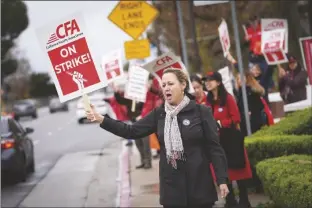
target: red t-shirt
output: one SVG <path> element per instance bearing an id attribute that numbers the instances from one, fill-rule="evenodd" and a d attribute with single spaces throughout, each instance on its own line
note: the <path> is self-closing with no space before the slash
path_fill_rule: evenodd
<path id="1" fill-rule="evenodd" d="M 228 92 L 226 100 L 226 104 L 224 106 L 220 106 L 219 102 L 217 101 L 213 106 L 209 103 L 206 104 L 211 107 L 213 111 L 213 115 L 216 121 L 218 121 L 219 120 L 222 126 L 222 127 L 229 128 L 230 128 L 233 123 L 236 127 L 239 123 L 240 125 L 240 113 L 237 105 L 235 100 L 232 95 L 231 96 Z"/>
<path id="2" fill-rule="evenodd" d="M 143 108 L 141 114 L 142 117 L 144 117 L 154 109 L 161 105 L 163 103 L 163 99 L 160 96 L 149 91 L 148 90 L 146 98 L 146 102 L 144 103 Z M 153 79 L 153 88 L 160 90 L 160 87 L 158 81 L 155 79 Z"/>
<path id="3" fill-rule="evenodd" d="M 196 98 L 196 103 L 199 104 L 206 104 L 207 100 L 207 96 L 205 92 L 204 92 L 203 96 L 201 100 L 197 99 Z"/>
<path id="4" fill-rule="evenodd" d="M 255 29 L 252 27 L 247 28 L 248 40 L 249 38 L 250 43 L 249 47 L 252 52 L 257 55 L 261 55 L 262 54 L 261 49 L 261 24 L 258 24 L 257 28 Z"/>

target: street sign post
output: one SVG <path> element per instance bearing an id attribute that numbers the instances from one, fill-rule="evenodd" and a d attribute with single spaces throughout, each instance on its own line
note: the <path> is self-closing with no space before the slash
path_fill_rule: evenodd
<path id="1" fill-rule="evenodd" d="M 158 10 L 154 7 L 145 1 L 120 1 L 113 10 L 108 17 L 109 20 L 134 39 L 138 39 L 145 30 L 147 29 L 148 25 L 152 23 L 159 14 Z"/>
<path id="2" fill-rule="evenodd" d="M 249 110 L 247 96 L 246 85 L 244 75 L 243 64 L 242 59 L 242 55 L 239 37 L 239 33 L 237 21 L 236 6 L 235 1 L 232 1 L 230 2 L 232 14 L 232 18 L 234 33 L 235 41 L 236 45 L 236 49 L 238 62 L 238 66 L 241 80 L 242 80 L 242 93 L 243 103 L 245 118 L 247 133 L 249 135 L 251 135 L 251 127 L 249 114 Z"/>
<path id="3" fill-rule="evenodd" d="M 125 55 L 127 60 L 132 59 L 142 59 L 146 58 L 150 56 L 150 44 L 147 38 L 142 40 L 139 40 L 127 41 L 124 43 Z"/>

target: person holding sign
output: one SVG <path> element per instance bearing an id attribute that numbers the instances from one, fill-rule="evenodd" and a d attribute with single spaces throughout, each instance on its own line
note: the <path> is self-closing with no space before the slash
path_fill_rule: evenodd
<path id="1" fill-rule="evenodd" d="M 126 106 L 127 110 L 127 115 L 129 119 L 129 123 L 131 124 L 137 120 L 137 118 L 141 113 L 143 106 L 144 103 L 140 102 L 136 102 L 134 110 L 133 112 L 131 108 L 133 107 L 132 100 L 123 97 L 123 92 L 117 88 L 113 85 L 115 100 L 121 105 L 122 105 Z M 138 139 L 136 139 L 135 142 L 137 148 L 140 154 L 141 164 L 137 166 L 136 165 L 136 169 L 142 169 L 140 168 L 149 169 L 152 167 L 151 162 L 151 152 L 149 142 L 149 136 Z"/>
<path id="2" fill-rule="evenodd" d="M 257 81 L 250 72 L 245 72 L 245 76 L 244 77 L 246 84 L 247 99 L 249 111 L 249 115 L 251 128 L 251 132 L 252 134 L 259 130 L 265 125 L 267 125 L 267 117 L 262 99 L 262 98 L 265 94 L 265 90 L 264 89 Z M 236 87 L 237 92 L 236 95 L 237 104 L 239 108 L 241 117 L 241 130 L 244 136 L 248 136 L 244 113 L 242 87 L 240 75 L 237 75 L 236 82 L 237 86 Z"/>
<path id="3" fill-rule="evenodd" d="M 143 106 L 143 108 L 141 114 L 139 118 L 143 118 L 144 117 L 154 109 L 157 107 L 159 107 L 163 102 L 163 98 L 162 93 L 157 80 L 152 74 L 150 74 L 148 84 L 148 90 L 146 96 L 146 101 Z M 160 153 L 159 144 L 156 133 L 152 135 L 150 135 L 150 147 L 151 149 L 155 149 L 157 152 L 157 153 L 154 157 L 154 158 L 158 158 Z"/>
<path id="4" fill-rule="evenodd" d="M 280 65 L 278 65 L 279 73 L 279 89 L 282 97 L 285 103 L 288 104 L 300 101 L 306 99 L 307 95 L 306 88 L 307 83 L 308 85 L 307 78 L 308 76 L 307 71 L 302 68 L 300 64 L 294 56 L 288 54 L 288 60 L 289 62 L 287 67 L 285 71 Z"/>
<path id="5" fill-rule="evenodd" d="M 268 95 L 270 90 L 270 87 L 274 85 L 274 82 L 273 84 L 271 83 L 274 70 L 274 68 L 270 67 L 264 72 L 261 69 L 259 65 L 260 64 L 251 64 L 251 68 L 249 70 L 250 72 L 260 85 L 264 88 L 265 92 L 264 96 L 263 96 L 267 104 L 268 103 L 269 103 Z M 228 53 L 226 58 L 227 58 L 228 61 L 231 62 L 237 71 L 238 71 L 238 66 L 237 62 L 233 57 L 231 53 Z"/>
<path id="6" fill-rule="evenodd" d="M 187 75 L 181 70 L 169 68 L 164 71 L 161 84 L 165 102 L 162 106 L 156 108 L 140 120 L 130 125 L 115 120 L 98 114 L 92 106 L 94 112 L 86 111 L 87 118 L 90 120 L 94 119 L 99 123 L 101 128 L 121 137 L 138 139 L 156 132 L 160 143 L 160 160 L 159 164 L 160 190 L 160 204 L 166 207 L 196 207 L 211 208 L 218 199 L 211 172 L 208 164 L 212 161 L 215 168 L 218 186 L 219 185 L 222 197 L 226 197 L 228 193 L 227 180 L 227 162 L 224 151 L 220 145 L 216 124 L 211 111 L 207 106 L 196 104 L 196 102 L 188 97 L 189 84 Z"/>
<path id="7" fill-rule="evenodd" d="M 219 127 L 220 142 L 225 152 L 227 159 L 229 178 L 231 182 L 228 184 L 230 192 L 226 199 L 226 207 L 235 207 L 237 204 L 232 186 L 232 181 L 237 181 L 239 192 L 239 203 L 240 207 L 248 208 L 251 207 L 248 197 L 247 187 L 244 180 L 252 177 L 252 173 L 246 149 L 244 147 L 244 137 L 240 130 L 240 112 L 233 96 L 227 92 L 223 83 L 221 74 L 218 72 L 210 72 L 204 79 L 207 88 L 209 92 L 207 98 L 207 105 L 211 106 L 213 115 L 217 122 Z M 213 169 L 216 169 L 215 165 L 213 164 Z"/>

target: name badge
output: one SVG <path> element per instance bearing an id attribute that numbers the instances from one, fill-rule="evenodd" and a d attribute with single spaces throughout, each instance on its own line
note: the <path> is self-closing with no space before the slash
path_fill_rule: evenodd
<path id="1" fill-rule="evenodd" d="M 218 108 L 218 112 L 222 112 L 223 110 L 223 108 Z"/>
<path id="2" fill-rule="evenodd" d="M 183 121 L 183 125 L 188 126 L 190 123 L 191 122 L 187 119 L 184 119 Z"/>

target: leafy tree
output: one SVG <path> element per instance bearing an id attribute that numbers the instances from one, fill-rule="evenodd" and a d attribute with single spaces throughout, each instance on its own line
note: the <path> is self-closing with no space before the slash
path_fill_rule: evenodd
<path id="1" fill-rule="evenodd" d="M 56 89 L 53 83 L 50 83 L 50 76 L 46 73 L 32 73 L 30 77 L 30 96 L 33 97 L 37 98 L 40 97 L 46 97 L 57 94 Z"/>
<path id="2" fill-rule="evenodd" d="M 2 0 L 1 3 L 1 83 L 5 77 L 10 74 L 14 73 L 18 65 L 18 61 L 14 57 L 9 54 L 11 48 L 13 48 L 15 44 L 14 41 L 27 27 L 29 23 L 27 12 L 27 8 L 24 2 L 20 0 Z"/>

